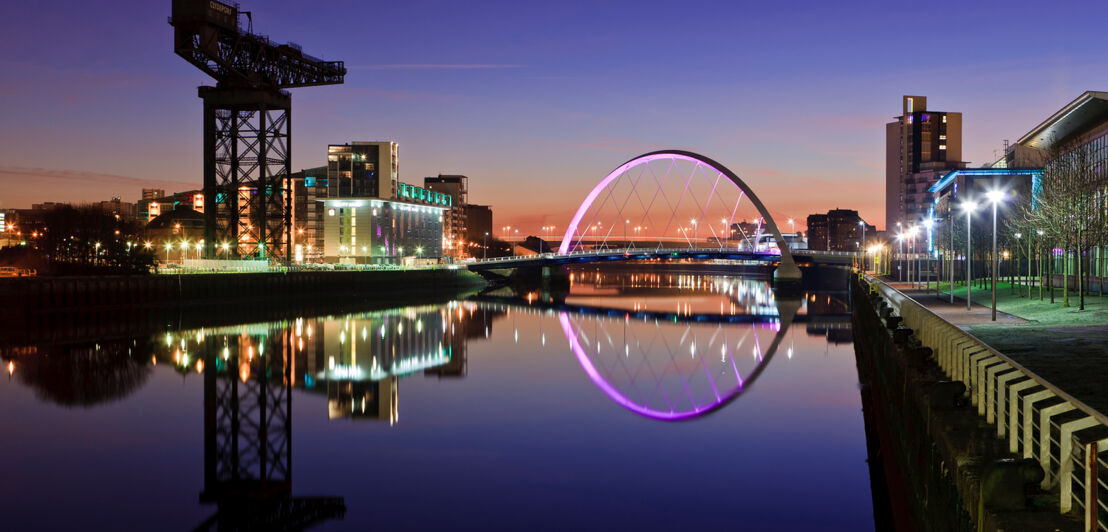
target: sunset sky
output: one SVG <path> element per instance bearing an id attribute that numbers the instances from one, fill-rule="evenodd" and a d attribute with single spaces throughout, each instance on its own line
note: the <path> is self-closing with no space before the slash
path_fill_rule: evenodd
<path id="1" fill-rule="evenodd" d="M 470 176 L 471 202 L 492 204 L 497 225 L 511 224 L 537 231 L 540 225 L 566 222 L 592 186 L 610 170 L 638 154 L 668 147 L 696 151 L 722 162 L 748 181 L 778 220 L 837 208 L 854 208 L 880 228 L 884 218 L 884 124 L 899 112 L 902 94 L 925 95 L 932 110 L 964 112 L 964 156 L 975 166 L 995 159 L 1005 139 L 1015 140 L 1085 90 L 1108 90 L 1108 49 L 1102 35 L 1108 6 L 1102 2 L 930 2 L 925 4 L 817 2 L 466 2 L 278 1 L 244 0 L 242 10 L 252 10 L 255 32 L 300 44 L 309 55 L 346 62 L 349 72 L 344 85 L 293 90 L 293 168 L 323 165 L 327 144 L 361 140 L 398 140 L 402 181 L 419 184 L 426 175 L 461 173 Z M 201 187 L 201 105 L 195 87 L 212 81 L 173 53 L 169 1 L 58 2 L 7 2 L 0 10 L 4 45 L 0 50 L 0 208 L 22 208 L 41 201 L 136 200 L 144 186 L 180 190 Z"/>

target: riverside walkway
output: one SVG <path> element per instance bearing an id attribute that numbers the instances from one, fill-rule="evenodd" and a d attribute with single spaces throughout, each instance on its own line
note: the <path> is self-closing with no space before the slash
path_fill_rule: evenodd
<path id="1" fill-rule="evenodd" d="M 974 290 L 972 310 L 966 311 L 963 287 L 957 292 L 952 305 L 948 291 L 922 290 L 906 282 L 892 282 L 888 284 L 949 322 L 966 331 L 1099 412 L 1108 412 L 1108 387 L 1104 386 L 1104 380 L 1108 375 L 1108 319 L 1099 324 L 1095 318 L 1099 304 L 1104 304 L 1094 296 L 1090 297 L 1090 310 L 1080 311 L 1073 307 L 1063 308 L 1060 295 L 1056 303 L 1039 302 L 1040 306 L 1061 316 L 1043 320 L 1042 315 L 1025 312 L 1026 317 L 1004 312 L 1005 308 L 1015 307 L 1022 312 L 1030 300 L 1013 297 L 1006 283 L 998 286 L 998 310 L 996 323 L 991 321 L 991 293 L 987 290 Z"/>

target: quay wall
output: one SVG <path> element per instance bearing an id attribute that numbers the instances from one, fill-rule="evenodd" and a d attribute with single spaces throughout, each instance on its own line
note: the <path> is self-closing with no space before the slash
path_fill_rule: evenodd
<path id="1" fill-rule="evenodd" d="M 64 334 L 83 336 L 82 330 L 93 329 L 106 336 L 134 334 L 154 330 L 240 323 L 246 320 L 266 321 L 294 316 L 346 311 L 385 304 L 401 305 L 431 300 L 448 300 L 467 291 L 475 291 L 485 285 L 480 277 L 463 269 L 428 269 L 417 270 L 273 272 L 253 273 L 122 276 L 38 277 L 0 279 L 0 329 L 9 340 L 33 333 L 46 336 Z"/>
<path id="2" fill-rule="evenodd" d="M 1045 474 L 1037 460 L 1012 453 L 1007 444 L 975 409 L 967 392 L 976 392 L 977 386 L 949 378 L 936 362 L 933 350 L 923 345 L 915 331 L 904 326 L 903 320 L 867 282 L 854 276 L 851 281 L 852 315 L 857 363 L 871 466 L 880 468 L 887 483 L 890 515 L 886 517 L 897 530 L 946 531 L 1053 530 L 1081 530 L 1081 522 L 1059 513 L 1057 503 L 1051 508 L 1049 495 L 1043 495 L 1039 486 Z"/>

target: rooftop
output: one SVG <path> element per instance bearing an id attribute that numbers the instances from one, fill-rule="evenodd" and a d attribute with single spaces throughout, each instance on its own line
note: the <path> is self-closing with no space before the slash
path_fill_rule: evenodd
<path id="1" fill-rule="evenodd" d="M 1018 140 L 1017 144 L 1044 150 L 1050 150 L 1056 143 L 1065 141 L 1072 137 L 1085 131 L 1095 124 L 1108 120 L 1108 92 L 1087 91 L 1055 113 Z"/>

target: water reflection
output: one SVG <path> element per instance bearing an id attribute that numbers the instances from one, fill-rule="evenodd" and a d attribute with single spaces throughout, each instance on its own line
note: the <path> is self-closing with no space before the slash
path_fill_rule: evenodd
<path id="1" fill-rule="evenodd" d="M 204 513 L 189 514 L 199 529 L 301 529 L 324 521 L 378 513 L 375 504 L 413 512 L 403 501 L 417 499 L 430 463 L 452 491 L 476 482 L 488 490 L 524 493 L 532 500 L 583 490 L 590 500 L 601 500 L 608 487 L 587 480 L 599 463 L 581 459 L 569 434 L 613 438 L 632 433 L 625 445 L 642 456 L 656 456 L 653 446 L 671 445 L 696 435 L 712 436 L 732 419 L 754 419 L 736 400 L 753 389 L 774 397 L 774 376 L 800 387 L 778 401 L 806 400 L 819 385 L 795 378 L 814 367 L 830 367 L 834 358 L 782 365 L 796 345 L 823 346 L 789 329 L 799 321 L 810 336 L 850 335 L 845 296 L 835 293 L 807 293 L 800 299 L 778 299 L 766 282 L 728 276 L 637 274 L 580 276 L 560 299 L 539 293 L 493 293 L 474 300 L 263 323 L 162 332 L 152 337 L 58 345 L 44 344 L 0 348 L 10 379 L 32 389 L 52 406 L 102 406 L 179 376 L 185 386 L 162 386 L 196 399 L 203 389 L 202 460 L 188 466 L 182 477 L 203 468 L 203 481 L 171 499 L 184 508 L 199 491 Z M 363 493 L 367 448 L 394 458 L 391 493 Z M 293 437 L 299 437 L 299 486 L 341 496 L 305 497 L 293 489 Z M 443 438 L 466 443 L 453 451 L 466 459 L 446 460 L 426 442 Z M 460 496 L 448 516 L 488 512 L 482 501 Z M 678 429 L 638 418 L 673 420 L 698 418 L 714 411 L 718 415 Z M 133 433 L 158 429 L 160 420 L 142 419 L 126 429 Z M 535 413 L 564 412 L 564 418 L 547 415 L 523 432 L 518 428 Z M 566 472 L 548 491 L 526 492 L 517 487 L 548 482 Z M 650 461 L 627 460 L 620 471 L 631 475 Z M 683 481 L 663 459 L 658 466 L 668 481 Z M 299 434 L 293 433 L 293 395 L 300 407 Z M 201 416 L 186 417 L 183 423 L 199 434 Z M 724 454 L 704 454 L 702 466 Z M 383 523 L 394 523 L 404 511 L 395 511 Z M 400 421 L 402 387 L 407 417 Z M 553 461 L 536 467 L 533 455 Z M 200 455 L 200 440 L 187 446 Z M 604 463 L 622 458 L 604 454 Z M 766 439 L 766 446 L 789 445 Z M 448 379 L 459 385 L 439 386 Z"/>
<path id="2" fill-rule="evenodd" d="M 292 497 L 292 414 L 291 371 L 295 362 L 294 337 L 287 331 L 249 331 L 244 329 L 236 333 L 208 335 L 201 331 L 195 334 L 196 372 L 204 374 L 204 487 L 199 500 L 217 505 L 216 513 L 199 525 L 198 530 L 236 530 L 301 529 L 323 521 L 342 517 L 347 510 L 342 497 Z M 167 348 L 173 348 L 175 360 L 182 368 L 189 368 L 189 343 L 182 339 L 175 345 L 173 335 L 166 335 Z"/>
<path id="3" fill-rule="evenodd" d="M 75 344 L 22 346 L 5 351 L 6 369 L 10 380 L 14 376 L 21 382 L 35 390 L 38 398 L 66 407 L 88 407 L 122 399 L 141 388 L 146 382 L 151 372 L 150 366 L 133 355 L 138 348 L 136 340 L 105 342 L 90 342 Z M 21 360 L 17 373 L 15 359 Z"/>

